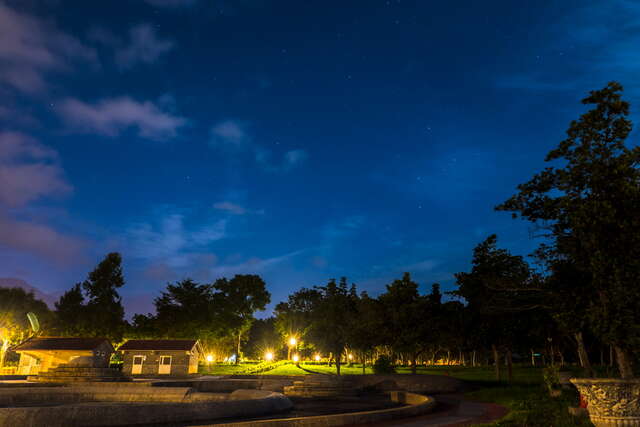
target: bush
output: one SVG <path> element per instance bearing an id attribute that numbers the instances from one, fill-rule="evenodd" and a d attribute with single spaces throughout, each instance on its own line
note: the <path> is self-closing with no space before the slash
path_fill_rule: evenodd
<path id="1" fill-rule="evenodd" d="M 376 360 L 372 368 L 375 374 L 390 374 L 397 373 L 391 359 L 387 356 L 382 355 Z"/>
<path id="2" fill-rule="evenodd" d="M 549 391 L 556 390 L 560 388 L 559 370 L 557 366 L 549 366 L 544 368 L 543 373 L 543 379 L 546 386 Z"/>

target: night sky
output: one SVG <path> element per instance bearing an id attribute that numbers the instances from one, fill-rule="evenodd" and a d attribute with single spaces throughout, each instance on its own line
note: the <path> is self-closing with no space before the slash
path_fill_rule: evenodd
<path id="1" fill-rule="evenodd" d="M 20 278 L 48 294 L 59 294 L 81 280 L 109 250 L 122 252 L 127 283 L 121 291 L 128 314 L 150 311 L 153 297 L 169 282 L 188 277 L 205 282 L 239 273 L 256 273 L 264 277 L 276 303 L 301 286 L 319 285 L 343 275 L 374 295 L 408 270 L 425 290 L 436 280 L 451 290 L 454 273 L 469 268 L 472 248 L 492 233 L 498 233 L 498 244 L 524 256 L 536 246 L 527 224 L 492 209 L 543 166 L 544 155 L 562 139 L 569 122 L 584 110 L 578 100 L 613 79 L 623 83 L 636 123 L 640 89 L 640 2 L 615 0 L 509 1 L 274 1 L 258 0 L 0 1 L 0 277 Z"/>

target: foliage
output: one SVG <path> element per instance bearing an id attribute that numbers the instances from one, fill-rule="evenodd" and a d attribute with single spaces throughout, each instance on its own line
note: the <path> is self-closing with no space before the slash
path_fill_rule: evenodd
<path id="1" fill-rule="evenodd" d="M 640 202 L 640 147 L 629 148 L 624 144 L 633 126 L 628 119 L 629 104 L 621 98 L 622 86 L 612 81 L 604 88 L 593 92 L 581 102 L 595 106 L 571 123 L 566 138 L 544 159 L 553 164 L 534 176 L 531 180 L 518 186 L 519 192 L 497 208 L 511 212 L 536 223 L 546 223 L 552 242 L 550 253 L 554 256 L 570 260 L 575 266 L 591 275 L 591 281 L 580 288 L 595 296 L 590 302 L 587 313 L 591 328 L 602 340 L 615 346 L 621 375 L 628 378 L 633 375 L 630 351 L 640 345 L 640 289 L 636 285 L 640 279 L 640 224 L 637 213 Z"/>
<path id="2" fill-rule="evenodd" d="M 124 318 L 124 310 L 117 290 L 125 284 L 121 266 L 122 260 L 120 254 L 114 252 L 107 255 L 88 276 L 87 280 L 74 286 L 62 296 L 55 305 L 58 323 L 57 328 L 62 335 L 79 335 L 110 338 L 114 342 L 121 341 L 126 325 Z"/>
<path id="3" fill-rule="evenodd" d="M 559 368 L 555 365 L 551 365 L 543 368 L 543 380 L 545 385 L 549 391 L 551 391 L 559 388 L 560 386 Z"/>
<path id="4" fill-rule="evenodd" d="M 332 279 L 326 286 L 315 288 L 319 293 L 319 298 L 316 302 L 311 313 L 312 320 L 309 333 L 311 339 L 317 344 L 320 349 L 332 354 L 336 363 L 337 372 L 340 376 L 341 358 L 351 336 L 350 326 L 353 321 L 355 313 L 355 301 L 357 297 L 355 286 L 348 288 L 346 278 L 342 277 L 339 283 Z"/>
<path id="5" fill-rule="evenodd" d="M 51 323 L 51 313 L 47 306 L 43 301 L 36 299 L 33 293 L 30 293 L 20 288 L 4 288 L 0 287 L 0 368 L 5 360 L 6 353 L 10 346 L 21 342 L 38 332 L 33 330 L 32 325 L 29 319 L 29 313 L 34 314 L 46 329 Z"/>
<path id="6" fill-rule="evenodd" d="M 295 336 L 300 341 L 304 340 L 311 326 L 313 318 L 313 311 L 317 305 L 321 298 L 321 292 L 317 289 L 302 288 L 288 296 L 288 300 L 277 304 L 274 311 L 275 317 L 275 326 L 282 339 L 283 342 L 291 336 Z"/>
<path id="7" fill-rule="evenodd" d="M 373 372 L 376 374 L 392 374 L 396 373 L 396 370 L 391 359 L 387 356 L 381 354 L 376 360 L 373 365 Z"/>

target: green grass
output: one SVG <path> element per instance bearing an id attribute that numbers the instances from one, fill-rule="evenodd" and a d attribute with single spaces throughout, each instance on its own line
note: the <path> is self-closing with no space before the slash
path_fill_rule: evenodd
<path id="1" fill-rule="evenodd" d="M 503 418 L 493 423 L 482 425 L 486 426 L 511 426 L 515 427 L 544 426 L 562 427 L 569 426 L 593 426 L 587 418 L 574 417 L 568 413 L 568 406 L 578 406 L 578 394 L 573 390 L 563 390 L 562 396 L 554 398 L 550 397 L 546 389 L 540 385 L 520 385 L 484 388 L 467 394 L 466 396 L 475 400 L 497 403 L 509 408 L 510 412 Z"/>

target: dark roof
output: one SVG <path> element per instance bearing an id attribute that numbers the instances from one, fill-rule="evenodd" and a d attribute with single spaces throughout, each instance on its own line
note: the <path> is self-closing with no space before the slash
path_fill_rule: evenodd
<path id="1" fill-rule="evenodd" d="M 22 350 L 94 350 L 106 342 L 110 347 L 111 345 L 107 338 L 86 338 L 64 337 L 42 337 L 40 338 L 32 338 L 16 346 L 13 350 L 21 351 Z"/>
<path id="2" fill-rule="evenodd" d="M 171 340 L 167 339 L 165 340 L 130 340 L 124 343 L 118 350 L 178 350 L 191 351 L 196 345 L 198 340 Z"/>

